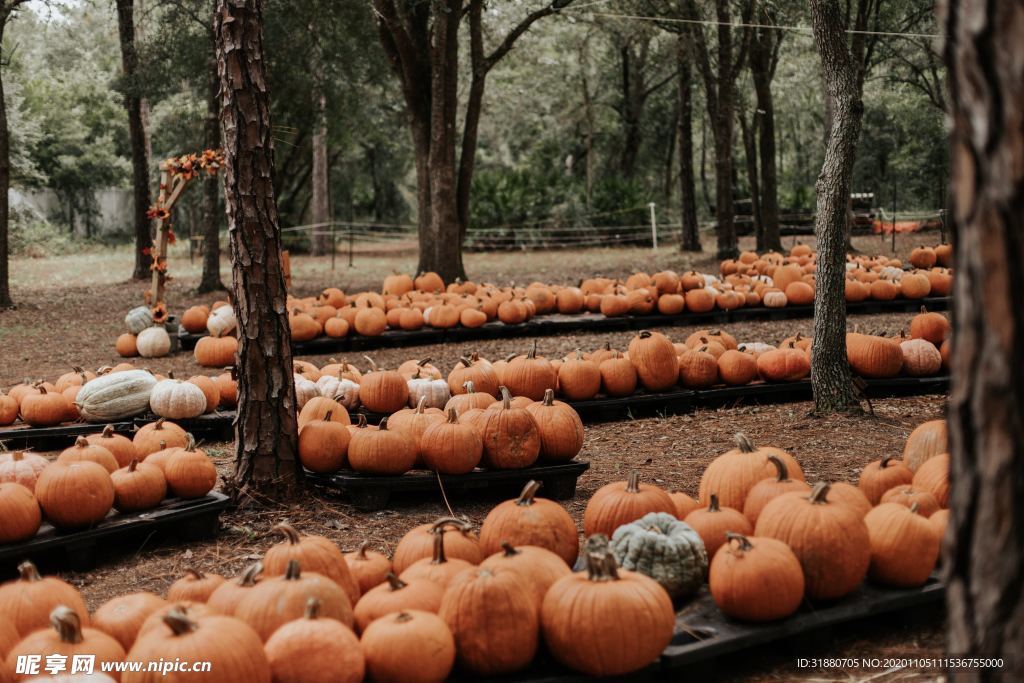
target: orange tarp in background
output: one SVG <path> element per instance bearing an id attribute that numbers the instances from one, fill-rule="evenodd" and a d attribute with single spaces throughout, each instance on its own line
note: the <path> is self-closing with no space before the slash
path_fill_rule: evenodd
<path id="1" fill-rule="evenodd" d="M 939 225 L 939 221 L 934 219 L 923 221 L 895 221 L 895 229 L 897 233 L 916 232 L 923 229 L 930 228 L 938 229 Z M 873 233 L 892 233 L 894 225 L 892 221 L 884 221 L 876 219 L 873 223 Z"/>

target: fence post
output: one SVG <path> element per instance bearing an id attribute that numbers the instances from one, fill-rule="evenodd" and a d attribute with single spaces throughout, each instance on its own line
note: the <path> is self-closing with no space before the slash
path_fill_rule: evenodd
<path id="1" fill-rule="evenodd" d="M 335 270 L 336 252 L 336 242 L 335 225 L 333 220 L 330 225 L 331 227 L 331 268 L 333 272 Z"/>
<path id="2" fill-rule="evenodd" d="M 653 201 L 648 204 L 650 212 L 651 235 L 652 241 L 652 248 L 657 251 L 658 248 L 657 222 L 656 217 L 656 205 Z"/>
<path id="3" fill-rule="evenodd" d="M 350 224 L 348 227 L 349 249 L 349 264 L 348 264 L 350 268 L 354 266 L 353 261 L 353 238 L 354 240 L 353 230 L 354 226 Z"/>

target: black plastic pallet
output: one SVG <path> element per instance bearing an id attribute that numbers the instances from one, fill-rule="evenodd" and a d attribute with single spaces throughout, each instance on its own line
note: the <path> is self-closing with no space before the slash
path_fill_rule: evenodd
<path id="1" fill-rule="evenodd" d="M 80 422 L 49 427 L 30 427 L 26 424 L 22 423 L 0 429 L 0 441 L 9 450 L 35 449 L 40 450 L 63 449 L 72 444 L 77 437 L 100 433 L 107 424 L 111 425 L 116 433 L 126 434 L 133 430 L 133 422 L 129 420 L 109 423 L 92 423 Z"/>
<path id="2" fill-rule="evenodd" d="M 125 513 L 111 512 L 104 521 L 89 529 L 79 531 L 61 532 L 45 522 L 35 537 L 21 544 L 0 545 L 0 577 L 16 576 L 16 565 L 29 558 L 44 567 L 85 571 L 95 568 L 99 546 L 108 543 L 114 545 L 120 551 L 140 549 L 149 543 L 155 534 L 174 536 L 190 541 L 212 537 L 219 531 L 219 516 L 229 505 L 229 497 L 218 492 L 212 492 L 203 498 L 190 500 L 175 498 L 165 499 L 157 508 L 143 512 Z"/>
<path id="3" fill-rule="evenodd" d="M 470 491 L 493 490 L 504 494 L 515 490 L 531 480 L 542 481 L 542 496 L 557 500 L 566 500 L 574 497 L 577 479 L 590 467 L 589 462 L 574 462 L 537 466 L 515 470 L 488 470 L 478 469 L 463 475 L 438 475 L 431 471 L 417 470 L 398 476 L 378 476 L 348 471 L 327 475 L 306 471 L 306 476 L 316 485 L 347 496 L 357 508 L 368 511 L 379 510 L 386 507 L 394 494 L 417 494 L 439 491 L 439 477 L 446 495 Z"/>
<path id="4" fill-rule="evenodd" d="M 322 355 L 352 351 L 493 339 L 548 336 L 575 333 L 612 332 L 659 327 L 702 325 L 720 326 L 747 320 L 778 320 L 813 317 L 813 305 L 777 308 L 749 307 L 729 311 L 717 309 L 706 313 L 683 312 L 677 315 L 631 315 L 611 317 L 589 312 L 575 315 L 556 314 L 540 316 L 522 324 L 508 325 L 498 322 L 490 322 L 478 328 L 425 329 L 413 331 L 391 330 L 379 336 L 366 337 L 357 335 L 340 338 L 321 337 L 307 342 L 297 342 L 292 344 L 294 355 Z M 928 297 L 916 300 L 868 301 L 847 304 L 847 314 L 873 314 L 891 312 L 917 312 L 922 305 L 933 311 L 948 310 L 951 301 L 950 297 Z M 182 333 L 180 337 L 181 348 L 190 351 L 204 334 Z"/>
<path id="5" fill-rule="evenodd" d="M 867 582 L 850 595 L 831 603 L 805 604 L 796 614 L 784 620 L 761 624 L 743 623 L 728 618 L 718 610 L 706 587 L 677 617 L 676 635 L 662 654 L 660 663 L 663 671 L 677 672 L 688 667 L 764 644 L 800 636 L 819 634 L 832 627 L 845 623 L 941 602 L 945 593 L 945 587 L 934 573 L 922 587 L 910 589 L 884 587 Z"/>

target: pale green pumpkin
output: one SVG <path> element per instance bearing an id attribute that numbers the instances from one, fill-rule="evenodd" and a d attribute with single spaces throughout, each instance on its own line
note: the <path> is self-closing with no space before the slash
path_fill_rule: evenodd
<path id="1" fill-rule="evenodd" d="M 662 585 L 672 598 L 681 598 L 694 594 L 702 585 L 707 574 L 708 560 L 704 544 L 696 531 L 670 514 L 653 512 L 632 523 L 620 526 L 613 534 L 610 548 L 621 568 L 641 573 L 652 578 Z"/>

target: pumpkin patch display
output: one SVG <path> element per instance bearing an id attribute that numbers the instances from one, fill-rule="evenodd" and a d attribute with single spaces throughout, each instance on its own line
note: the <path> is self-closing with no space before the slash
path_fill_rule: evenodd
<path id="1" fill-rule="evenodd" d="M 609 547 L 619 567 L 645 575 L 654 579 L 674 598 L 682 598 L 695 594 L 703 584 L 708 568 L 708 559 L 703 540 L 693 528 L 667 513 L 648 513 L 635 522 L 618 527 L 612 536 Z"/>

